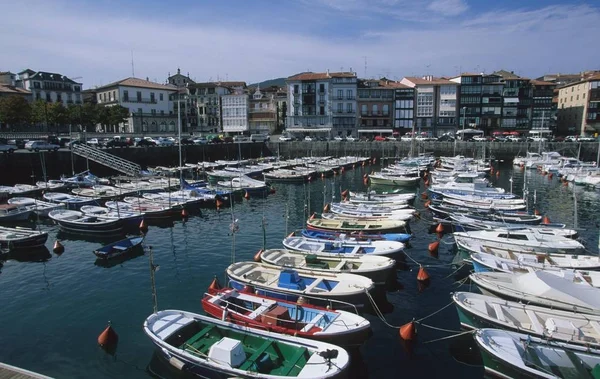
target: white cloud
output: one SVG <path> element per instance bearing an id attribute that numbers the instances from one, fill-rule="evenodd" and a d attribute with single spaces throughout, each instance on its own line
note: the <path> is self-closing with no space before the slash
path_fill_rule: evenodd
<path id="1" fill-rule="evenodd" d="M 464 13 L 468 8 L 466 1 L 462 0 L 434 0 L 428 5 L 428 9 L 441 14 L 444 16 L 455 16 Z"/>
<path id="2" fill-rule="evenodd" d="M 373 20 L 348 21 L 335 19 L 342 26 L 329 34 L 309 33 L 323 26 L 323 17 L 311 22 L 316 9 L 306 9 L 306 14 L 298 13 L 296 19 L 301 19 L 304 25 L 299 28 L 297 23 L 284 28 L 270 26 L 263 13 L 249 14 L 247 23 L 232 22 L 225 14 L 220 18 L 198 22 L 142 17 L 119 9 L 111 10 L 81 9 L 42 2 L 34 3 L 25 20 L 19 5 L 0 0 L 4 14 L 0 27 L 0 70 L 16 71 L 29 67 L 35 70 L 55 71 L 70 76 L 81 76 L 86 88 L 115 81 L 131 75 L 131 50 L 134 50 L 136 76 L 162 82 L 179 67 L 198 81 L 225 79 L 253 82 L 308 70 L 319 71 L 354 68 L 362 76 L 364 72 L 364 56 L 368 56 L 368 76 L 385 75 L 392 78 L 430 73 L 436 75 L 452 75 L 460 71 L 509 69 L 526 76 L 537 76 L 549 71 L 575 72 L 599 67 L 600 51 L 593 48 L 600 33 L 600 10 L 590 6 L 554 6 L 531 10 L 498 10 L 480 14 L 469 14 L 468 20 L 452 22 L 423 22 L 412 28 L 397 20 L 397 15 L 370 16 Z M 399 7 L 407 0 L 380 0 L 375 3 L 380 9 Z M 360 7 L 363 1 L 319 0 L 342 6 Z M 336 17 L 332 10 L 327 16 Z"/>

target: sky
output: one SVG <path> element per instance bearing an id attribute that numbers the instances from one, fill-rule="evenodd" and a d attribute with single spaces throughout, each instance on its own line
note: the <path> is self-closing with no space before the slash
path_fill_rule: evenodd
<path id="1" fill-rule="evenodd" d="M 253 83 L 306 71 L 353 71 L 365 78 L 385 77 L 398 80 L 406 76 L 454 76 L 461 72 L 492 72 L 503 68 L 525 77 L 535 78 L 547 73 L 571 73 L 600 68 L 600 50 L 597 43 L 600 32 L 600 5 L 599 1 L 513 0 L 496 1 L 480 0 L 233 0 L 220 1 L 198 0 L 132 0 L 128 1 L 108 0 L 27 0 L 23 2 L 0 0 L 0 71 L 18 72 L 27 68 L 58 73 L 79 79 L 88 89 L 133 76 L 163 82 L 180 67 L 182 73 L 197 81 L 238 80 Z"/>

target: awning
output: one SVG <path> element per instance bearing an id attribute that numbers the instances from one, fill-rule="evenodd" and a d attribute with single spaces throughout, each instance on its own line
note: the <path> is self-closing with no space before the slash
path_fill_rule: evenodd
<path id="1" fill-rule="evenodd" d="M 331 132 L 331 128 L 288 128 L 285 130 L 289 132 L 302 133 L 327 133 Z"/>
<path id="2" fill-rule="evenodd" d="M 393 129 L 360 129 L 359 128 L 358 133 L 392 133 L 393 131 Z"/>

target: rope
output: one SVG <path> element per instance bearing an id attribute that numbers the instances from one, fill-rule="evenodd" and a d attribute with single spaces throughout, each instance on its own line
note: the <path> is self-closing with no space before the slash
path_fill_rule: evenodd
<path id="1" fill-rule="evenodd" d="M 423 344 L 427 344 L 444 340 L 449 339 L 455 338 L 464 335 L 469 334 L 473 334 L 477 331 L 475 330 L 469 330 L 471 331 L 467 331 L 452 335 L 443 337 L 436 339 L 423 342 Z"/>
<path id="2" fill-rule="evenodd" d="M 465 334 L 461 331 L 453 330 L 441 328 L 425 324 L 419 323 L 417 323 L 421 326 L 435 330 L 441 331 L 449 333 L 458 333 Z M 468 331 L 471 332 L 473 331 Z"/>
<path id="3" fill-rule="evenodd" d="M 421 318 L 422 319 L 415 320 L 416 323 L 419 323 L 424 320 L 440 312 L 445 309 L 454 304 L 454 301 L 451 302 L 445 306 L 429 315 L 426 316 Z"/>

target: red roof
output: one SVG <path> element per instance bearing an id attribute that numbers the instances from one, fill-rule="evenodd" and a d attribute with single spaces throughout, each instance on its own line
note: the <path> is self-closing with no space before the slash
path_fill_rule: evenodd
<path id="1" fill-rule="evenodd" d="M 107 85 L 96 88 L 96 90 L 100 90 L 112 87 L 121 86 L 128 86 L 133 87 L 146 88 L 166 90 L 176 91 L 178 89 L 172 85 L 165 85 L 153 82 L 146 80 L 133 77 L 130 77 L 116 82 L 111 83 Z"/>
<path id="2" fill-rule="evenodd" d="M 330 72 L 320 73 L 306 72 L 298 74 L 287 78 L 288 81 L 297 81 L 320 80 L 324 80 L 335 77 L 340 78 L 345 78 L 343 77 L 351 78 L 355 78 L 357 73 L 351 72 Z"/>
<path id="3" fill-rule="evenodd" d="M 530 79 L 530 83 L 537 86 L 554 86 L 557 84 L 555 83 L 538 80 L 536 80 L 532 79 L 531 81 Z"/>

